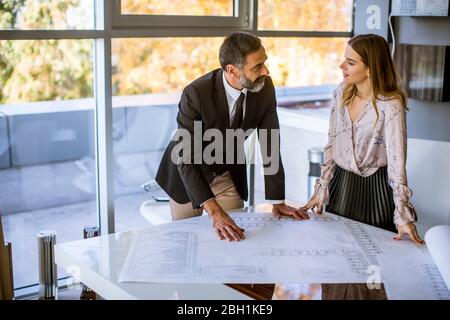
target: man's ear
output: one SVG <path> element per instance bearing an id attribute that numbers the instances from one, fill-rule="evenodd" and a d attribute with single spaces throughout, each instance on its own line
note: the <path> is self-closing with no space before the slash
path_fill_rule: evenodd
<path id="1" fill-rule="evenodd" d="M 238 68 L 231 64 L 230 64 L 226 66 L 227 73 L 228 73 L 232 75 L 237 79 L 239 79 L 240 75 L 240 70 Z"/>

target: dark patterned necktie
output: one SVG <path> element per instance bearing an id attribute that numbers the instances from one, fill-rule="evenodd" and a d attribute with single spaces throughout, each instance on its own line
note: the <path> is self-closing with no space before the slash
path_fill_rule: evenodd
<path id="1" fill-rule="evenodd" d="M 235 113 L 234 118 L 232 123 L 231 128 L 237 130 L 235 129 L 241 128 L 243 120 L 243 103 L 245 98 L 245 94 L 241 92 L 241 93 L 238 99 L 236 100 L 235 105 Z"/>

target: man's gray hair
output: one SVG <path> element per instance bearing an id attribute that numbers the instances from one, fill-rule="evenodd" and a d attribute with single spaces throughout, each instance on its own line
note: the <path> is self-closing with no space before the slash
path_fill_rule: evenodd
<path id="1" fill-rule="evenodd" d="M 249 33 L 243 32 L 236 32 L 226 37 L 220 48 L 219 56 L 220 64 L 223 70 L 226 71 L 226 67 L 229 63 L 241 69 L 245 64 L 247 55 L 254 52 L 258 51 L 261 47 L 261 40 L 257 37 Z"/>

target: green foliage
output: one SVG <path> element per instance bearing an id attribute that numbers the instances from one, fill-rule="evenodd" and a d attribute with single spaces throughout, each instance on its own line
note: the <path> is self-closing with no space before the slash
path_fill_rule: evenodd
<path id="1" fill-rule="evenodd" d="M 0 41 L 0 62 L 7 60 L 7 74 L 1 74 L 1 103 L 8 103 L 29 102 L 47 100 L 58 100 L 73 99 L 93 96 L 92 48 L 92 40 L 38 40 L 34 41 Z M 9 57 L 4 57 L 6 53 Z"/>
<path id="2" fill-rule="evenodd" d="M 0 45 L 0 103 L 16 103 L 49 100 L 58 100 L 73 99 L 93 96 L 93 87 L 92 40 L 1 40 Z M 26 1 L 0 1 L 0 21 L 2 28 L 15 28 L 17 23 L 20 19 L 20 27 L 26 29 L 43 29 L 56 26 L 66 25 L 66 13 L 69 8 L 79 6 L 80 0 L 52 0 L 44 1 L 40 0 Z"/>
<path id="3" fill-rule="evenodd" d="M 0 3 L 0 28 L 3 29 L 11 29 L 15 27 L 18 12 L 23 5 L 25 1 L 26 0 L 1 0 Z"/>
<path id="4" fill-rule="evenodd" d="M 218 51 L 223 38 L 166 38 L 164 39 L 118 39 L 113 41 L 113 61 L 115 61 L 113 79 L 114 94 L 125 95 L 179 91 L 191 81 L 218 66 Z M 262 40 L 268 55 L 268 66 L 275 84 L 279 86 L 301 86 L 337 83 L 341 78 L 341 72 L 338 66 L 344 51 L 346 38 L 264 38 Z M 350 24 L 351 0 L 259 0 L 259 26 L 264 29 L 287 30 L 349 30 Z M 213 14 L 207 0 L 189 0 L 190 8 L 185 7 L 187 0 L 172 0 L 170 6 L 159 0 L 131 0 L 122 2 L 122 11 L 137 14 Z M 219 0 L 214 2 L 216 14 L 227 14 L 230 0 Z"/>

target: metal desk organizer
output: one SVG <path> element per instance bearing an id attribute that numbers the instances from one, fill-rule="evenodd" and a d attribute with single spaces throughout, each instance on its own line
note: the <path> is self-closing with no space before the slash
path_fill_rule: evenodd
<path id="1" fill-rule="evenodd" d="M 41 231 L 37 236 L 38 251 L 39 267 L 39 300 L 52 300 L 57 299 L 57 292 L 58 288 L 57 283 L 57 268 L 55 262 L 54 246 L 56 243 L 56 231 Z"/>

